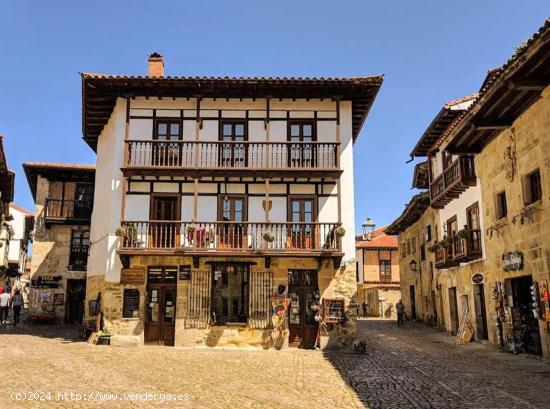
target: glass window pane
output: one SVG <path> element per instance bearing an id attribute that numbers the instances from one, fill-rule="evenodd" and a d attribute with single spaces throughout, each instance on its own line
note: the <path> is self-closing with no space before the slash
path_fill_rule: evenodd
<path id="1" fill-rule="evenodd" d="M 311 213 L 312 209 L 312 202 L 308 200 L 304 202 L 305 208 L 305 212 L 307 213 Z"/>
<path id="2" fill-rule="evenodd" d="M 292 211 L 295 212 L 299 212 L 300 208 L 300 202 L 296 200 L 294 201 L 292 201 Z"/>
<path id="3" fill-rule="evenodd" d="M 306 137 L 311 137 L 312 135 L 312 125 L 308 124 L 304 124 L 306 125 L 303 125 L 303 136 Z"/>
<path id="4" fill-rule="evenodd" d="M 174 123 L 172 124 L 171 125 L 171 134 L 174 135 L 179 135 L 179 125 L 178 123 Z"/>
<path id="5" fill-rule="evenodd" d="M 300 126 L 298 125 L 291 125 L 291 135 L 292 137 L 296 137 L 300 136 Z"/>
<path id="6" fill-rule="evenodd" d="M 235 127 L 235 135 L 238 136 L 244 136 L 244 124 L 236 124 Z"/>
<path id="7" fill-rule="evenodd" d="M 164 135 L 167 133 L 167 124 L 163 123 L 159 123 L 158 126 L 158 134 L 161 135 L 161 134 Z"/>
<path id="8" fill-rule="evenodd" d="M 226 136 L 231 136 L 232 134 L 232 125 L 230 124 L 224 124 L 223 127 L 223 135 Z"/>

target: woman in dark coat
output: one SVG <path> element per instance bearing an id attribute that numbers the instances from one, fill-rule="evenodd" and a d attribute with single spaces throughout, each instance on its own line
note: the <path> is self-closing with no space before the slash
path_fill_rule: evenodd
<path id="1" fill-rule="evenodd" d="M 21 294 L 19 289 L 16 289 L 11 301 L 13 312 L 14 318 L 13 325 L 16 326 L 20 321 L 20 313 L 22 308 L 24 304 L 24 300 L 22 295 Z"/>

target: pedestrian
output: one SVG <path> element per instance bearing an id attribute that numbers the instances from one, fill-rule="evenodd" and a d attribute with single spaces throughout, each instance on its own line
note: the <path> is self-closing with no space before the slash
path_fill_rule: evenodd
<path id="1" fill-rule="evenodd" d="M 400 299 L 398 303 L 396 305 L 397 317 L 397 321 L 398 327 L 403 327 L 403 323 L 405 311 L 405 307 L 401 299 Z"/>
<path id="2" fill-rule="evenodd" d="M 366 300 L 362 303 L 363 314 L 364 318 L 367 318 L 368 306 L 368 304 Z"/>
<path id="3" fill-rule="evenodd" d="M 13 325 L 16 326 L 20 321 L 20 315 L 24 302 L 23 296 L 21 294 L 19 289 L 16 289 L 11 301 L 13 312 Z"/>
<path id="4" fill-rule="evenodd" d="M 9 293 L 5 292 L 3 288 L 1 288 L 0 295 L 0 320 L 2 324 L 6 324 L 7 323 L 9 310 L 10 297 Z"/>

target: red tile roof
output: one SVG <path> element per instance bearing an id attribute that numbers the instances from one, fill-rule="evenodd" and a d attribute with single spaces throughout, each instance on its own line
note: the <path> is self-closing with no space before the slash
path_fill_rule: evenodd
<path id="1" fill-rule="evenodd" d="M 18 205 L 14 203 L 10 203 L 10 208 L 12 208 L 20 212 L 30 216 L 33 216 L 33 214 L 29 211 Z"/>
<path id="2" fill-rule="evenodd" d="M 356 242 L 356 248 L 376 249 L 381 248 L 398 248 L 398 240 L 396 236 L 392 236 L 386 235 L 384 231 L 387 226 L 385 226 L 380 228 L 373 231 L 371 240 L 362 240 L 362 236 Z"/>

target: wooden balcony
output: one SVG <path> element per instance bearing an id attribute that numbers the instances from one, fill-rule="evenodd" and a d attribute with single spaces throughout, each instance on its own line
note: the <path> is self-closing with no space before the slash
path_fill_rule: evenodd
<path id="1" fill-rule="evenodd" d="M 470 230 L 466 232 L 466 237 L 462 238 L 457 235 L 453 236 L 452 241 L 453 260 L 457 262 L 469 262 L 481 258 L 482 254 L 481 245 L 481 230 Z"/>
<path id="2" fill-rule="evenodd" d="M 449 167 L 430 184 L 430 198 L 432 207 L 437 208 L 442 208 L 451 201 L 457 197 L 470 186 L 475 186 L 476 182 L 476 178 L 474 156 L 468 155 L 463 155 L 453 161 Z"/>
<path id="3" fill-rule="evenodd" d="M 81 200 L 51 199 L 47 198 L 45 203 L 44 212 L 44 219 L 46 226 L 53 224 L 76 224 L 83 225 L 90 224 L 93 205 L 93 201 Z"/>
<path id="4" fill-rule="evenodd" d="M 441 269 L 455 267 L 462 263 L 473 261 L 482 258 L 481 239 L 481 229 L 467 231 L 465 237 L 461 237 L 458 235 L 453 235 L 450 240 L 451 244 L 450 247 L 446 248 L 442 246 L 437 246 L 435 250 L 435 267 Z"/>
<path id="5" fill-rule="evenodd" d="M 255 176 L 320 176 L 337 178 L 341 173 L 339 161 L 340 149 L 339 143 L 316 142 L 255 142 L 243 141 L 235 142 L 217 141 L 207 142 L 185 141 L 130 140 L 126 142 L 125 164 L 122 170 L 125 176 L 140 175 L 173 175 L 181 172 L 193 176 L 242 176 L 248 174 Z"/>
<path id="6" fill-rule="evenodd" d="M 336 223 L 274 223 L 228 222 L 224 221 L 214 222 L 156 221 L 126 221 L 122 223 L 119 253 L 129 255 L 159 254 L 222 255 L 242 256 L 247 255 L 287 255 L 312 256 L 321 255 L 336 256 L 341 255 L 341 240 L 334 231 L 340 225 Z M 272 236 L 267 241 L 266 236 Z"/>

